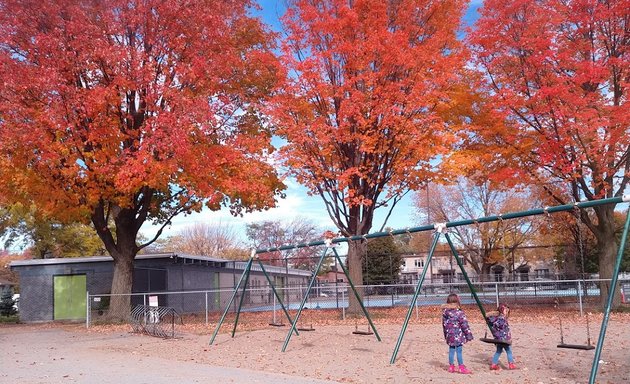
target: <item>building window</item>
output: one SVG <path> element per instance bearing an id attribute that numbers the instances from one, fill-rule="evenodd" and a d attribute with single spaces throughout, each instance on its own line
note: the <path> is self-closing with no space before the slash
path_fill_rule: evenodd
<path id="1" fill-rule="evenodd" d="M 544 278 L 548 278 L 550 276 L 550 272 L 549 269 L 536 269 L 535 272 L 536 277 Z"/>
<path id="2" fill-rule="evenodd" d="M 417 268 L 423 268 L 424 266 L 424 260 L 422 259 L 414 259 L 414 267 Z"/>

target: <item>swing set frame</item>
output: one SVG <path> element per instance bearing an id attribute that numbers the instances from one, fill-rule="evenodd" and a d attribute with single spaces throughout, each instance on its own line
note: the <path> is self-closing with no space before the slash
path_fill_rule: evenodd
<path id="1" fill-rule="evenodd" d="M 340 243 L 366 240 L 373 238 L 398 235 L 426 231 L 435 231 L 434 238 L 425 264 L 429 265 L 441 235 L 445 238 L 490 332 L 491 327 L 482 304 L 464 268 L 462 260 L 448 234 L 448 228 L 539 215 L 548 215 L 553 213 L 590 208 L 601 205 L 626 203 L 630 202 L 630 195 L 623 196 L 590 201 L 584 201 L 561 205 L 485 217 L 469 220 L 462 220 L 384 232 L 378 232 L 366 235 L 329 239 L 294 245 L 288 245 L 272 248 L 253 250 L 245 269 L 212 336 L 209 344 L 212 344 L 239 289 L 242 284 L 244 293 L 253 261 L 257 260 L 286 316 L 292 324 L 282 348 L 284 353 L 293 333 L 298 334 L 297 323 L 316 278 L 329 249 L 333 250 L 334 256 L 342 267 L 345 275 L 349 278 L 348 272 L 333 245 Z M 327 245 L 318 262 L 316 269 L 309 284 L 308 289 L 293 321 L 276 291 L 272 282 L 265 270 L 257 255 L 263 253 L 281 251 L 322 245 Z M 589 384 L 594 384 L 598 369 L 613 300 L 622 258 L 630 226 L 630 209 L 628 209 L 614 268 L 609 291 L 594 356 L 589 379 Z M 391 358 L 389 363 L 394 364 L 428 269 L 424 268 L 417 284 Z M 348 279 L 350 285 L 378 341 L 381 339 L 352 281 Z M 232 334 L 234 336 L 243 300 L 243 293 L 239 304 Z M 486 338 L 488 342 L 497 344 L 496 340 Z"/>
<path id="2" fill-rule="evenodd" d="M 241 286 L 243 293 L 240 299 L 231 336 L 234 337 L 247 287 L 250 272 L 254 260 L 256 260 L 281 307 L 291 325 L 282 348 L 282 352 L 286 351 L 288 345 L 293 334 L 299 335 L 299 331 L 313 331 L 312 325 L 310 329 L 300 328 L 297 325 L 320 270 L 326 257 L 329 250 L 332 250 L 333 256 L 341 267 L 355 296 L 359 303 L 362 310 L 368 321 L 371 331 L 365 332 L 355 330 L 354 334 L 370 335 L 373 334 L 380 343 L 381 339 L 367 310 L 362 301 L 360 296 L 351 279 L 347 269 L 341 259 L 336 249 L 332 239 L 327 239 L 320 243 L 318 242 L 305 245 L 292 246 L 288 248 L 284 247 L 283 250 L 298 248 L 305 246 L 310 246 L 325 245 L 324 251 L 319 258 L 305 294 L 301 302 L 296 315 L 292 320 L 287 309 L 284 305 L 271 280 L 257 254 L 269 252 L 278 251 L 279 249 L 275 249 L 253 250 L 241 277 L 236 285 L 233 293 L 222 315 L 212 336 L 209 344 L 212 345 L 225 318 Z"/>

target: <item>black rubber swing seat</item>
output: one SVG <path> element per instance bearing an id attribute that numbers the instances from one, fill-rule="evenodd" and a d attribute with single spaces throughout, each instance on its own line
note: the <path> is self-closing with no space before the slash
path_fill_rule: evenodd
<path id="1" fill-rule="evenodd" d="M 360 331 L 356 330 L 352 332 L 353 334 L 362 335 L 373 335 L 373 332 L 369 331 Z"/>
<path id="2" fill-rule="evenodd" d="M 587 345 L 566 344 L 562 343 L 557 345 L 558 348 L 574 349 L 583 350 L 590 350 L 595 349 L 595 346 L 589 344 Z"/>
<path id="3" fill-rule="evenodd" d="M 493 344 L 504 345 L 511 345 L 511 341 L 497 340 L 499 339 L 491 338 L 484 337 L 479 339 L 480 341 Z"/>

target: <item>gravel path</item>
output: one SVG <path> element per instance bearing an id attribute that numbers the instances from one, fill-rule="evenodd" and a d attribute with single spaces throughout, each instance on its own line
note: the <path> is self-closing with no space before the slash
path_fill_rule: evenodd
<path id="1" fill-rule="evenodd" d="M 61 328 L 50 328 L 46 329 L 30 326 L 1 326 L 0 331 L 0 368 L 0 383 L 30 384 L 75 383 L 93 384 L 98 383 L 109 384 L 133 383 L 137 384 L 210 383 L 326 384 L 333 382 L 309 378 L 294 377 L 278 373 L 264 372 L 243 368 L 222 367 L 183 361 L 173 358 L 164 357 L 162 352 L 157 356 L 146 355 L 133 352 L 129 353 L 121 353 L 121 349 L 140 347 L 169 350 L 169 344 L 178 340 L 165 340 L 136 335 L 128 333 L 99 334 L 71 331 Z"/>
<path id="2" fill-rule="evenodd" d="M 514 354 L 519 370 L 489 371 L 489 362 L 494 350 L 493 345 L 474 340 L 464 346 L 464 356 L 467 367 L 473 371 L 472 376 L 447 373 L 447 348 L 444 344 L 440 322 L 430 319 L 409 325 L 394 364 L 389 363 L 401 329 L 401 324 L 376 324 L 382 341 L 378 342 L 374 336 L 353 336 L 354 324 L 315 324 L 315 332 L 301 332 L 299 336 L 293 336 L 285 352 L 281 351 L 289 327 L 262 327 L 257 330 L 238 329 L 234 338 L 230 337 L 231 326 L 223 326 L 213 345 L 208 345 L 213 328 L 206 326 L 183 328 L 176 339 L 164 339 L 130 333 L 130 326 L 93 327 L 88 330 L 79 325 L 61 325 L 57 324 L 0 326 L 0 384 L 99 383 L 168 384 L 209 383 L 329 384 L 334 383 L 371 384 L 460 383 L 475 384 L 564 384 L 587 383 L 593 359 L 593 351 L 559 349 L 555 346 L 559 341 L 557 317 L 533 316 L 522 310 L 523 315 L 511 321 Z M 597 379 L 600 384 L 630 383 L 630 314 L 611 316 Z M 565 343 L 582 344 L 586 339 L 584 318 L 563 318 Z M 596 342 L 602 315 L 591 315 L 591 339 Z M 484 324 L 474 319 L 470 324 L 476 339 L 484 336 Z M 500 362 L 505 365 L 505 355 Z"/>

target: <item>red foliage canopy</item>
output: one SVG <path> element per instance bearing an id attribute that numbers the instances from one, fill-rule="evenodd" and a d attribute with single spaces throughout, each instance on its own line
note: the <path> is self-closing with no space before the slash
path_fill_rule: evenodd
<path id="1" fill-rule="evenodd" d="M 481 18 L 471 36 L 479 66 L 484 69 L 498 110 L 504 114 L 511 130 L 502 136 L 504 147 L 509 149 L 510 157 L 495 156 L 495 160 L 516 164 L 522 173 L 538 183 L 546 183 L 545 188 L 557 201 L 566 203 L 567 190 L 575 202 L 585 198 L 591 200 L 623 195 L 630 179 L 630 110 L 627 105 L 630 74 L 630 50 L 628 34 L 630 19 L 630 8 L 627 0 L 609 0 L 543 1 L 523 0 L 513 1 L 489 0 L 484 2 Z M 615 236 L 614 205 L 594 207 L 595 218 L 582 209 L 579 216 L 597 238 L 599 257 L 599 274 L 602 279 L 612 278 L 617 248 Z M 616 296 L 615 305 L 619 304 L 617 288 L 609 287 Z"/>
<path id="2" fill-rule="evenodd" d="M 247 16 L 248 0 L 68 0 L 58 1 L 0 0 L 0 179 L 5 197 L 9 201 L 34 201 L 39 208 L 62 220 L 90 219 L 115 263 L 111 293 L 124 294 L 131 292 L 134 257 L 138 251 L 156 239 L 161 231 L 146 244 L 136 245 L 137 233 L 144 222 L 151 219 L 166 226 L 176 214 L 201 209 L 203 202 L 212 210 L 228 204 L 234 212 L 271 207 L 282 186 L 273 169 L 265 160 L 271 151 L 270 136 L 257 112 L 259 105 L 275 85 L 278 67 L 269 45 L 270 36 L 259 22 Z M 110 312 L 113 316 L 128 314 L 129 296 L 112 297 Z M 114 222 L 115 234 L 109 227 Z"/>
<path id="3" fill-rule="evenodd" d="M 275 99 L 273 112 L 281 133 L 289 143 L 283 148 L 284 158 L 292 173 L 313 192 L 324 198 L 332 218 L 345 235 L 364 234 L 371 228 L 374 209 L 384 206 L 393 206 L 409 189 L 424 184 L 432 172 L 431 162 L 446 151 L 454 137 L 439 113 L 441 107 L 450 102 L 449 91 L 457 77 L 456 69 L 461 67 L 462 59 L 456 35 L 465 2 L 401 1 L 361 0 L 350 2 L 343 0 L 296 0 L 283 20 L 289 36 L 284 46 L 283 60 L 292 75 L 284 92 Z"/>
<path id="4" fill-rule="evenodd" d="M 31 200 L 58 217 L 75 219 L 95 214 L 95 209 L 135 209 L 137 219 L 149 217 L 165 223 L 175 214 L 200 208 L 203 201 L 213 210 L 227 203 L 235 210 L 264 208 L 274 204 L 274 192 L 279 192 L 280 184 L 264 157 L 271 151 L 270 136 L 256 113 L 259 104 L 275 85 L 277 66 L 268 42 L 270 37 L 258 20 L 247 17 L 248 0 L 138 1 L 105 0 L 37 1 L 1 0 L 0 8 L 0 175 L 7 197 L 12 200 Z"/>
<path id="5" fill-rule="evenodd" d="M 630 13 L 627 1 L 534 1 L 524 0 L 507 2 L 496 0 L 485 1 L 481 16 L 470 38 L 476 52 L 477 64 L 486 72 L 497 108 L 505 114 L 511 127 L 510 137 L 504 137 L 509 147 L 516 150 L 514 159 L 520 160 L 522 169 L 532 170 L 528 175 L 543 176 L 572 183 L 574 198 L 579 200 L 584 196 L 590 199 L 609 197 L 622 194 L 630 178 L 630 111 L 627 106 L 627 92 L 630 75 L 630 54 L 628 36 Z"/>

